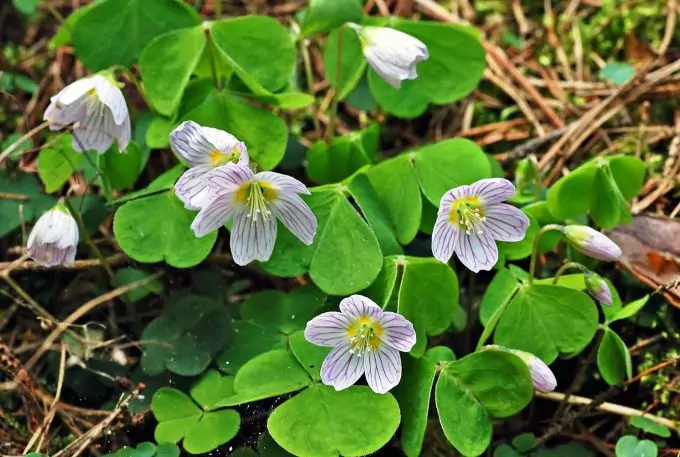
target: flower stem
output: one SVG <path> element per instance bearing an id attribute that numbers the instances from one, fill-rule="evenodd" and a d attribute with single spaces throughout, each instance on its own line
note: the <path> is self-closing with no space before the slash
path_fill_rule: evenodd
<path id="1" fill-rule="evenodd" d="M 343 36 L 346 25 L 342 25 L 338 30 L 337 50 L 335 76 L 335 84 L 331 108 L 329 115 L 329 123 L 326 136 L 326 142 L 330 143 L 334 135 L 339 99 L 341 77 L 342 71 L 342 54 Z"/>
<path id="2" fill-rule="evenodd" d="M 97 154 L 96 166 L 95 168 L 100 174 L 101 185 L 107 204 L 110 204 L 113 200 L 111 184 L 109 179 L 106 175 L 102 170 L 102 166 L 104 158 L 103 154 Z M 84 154 L 87 156 L 87 153 Z"/>
<path id="3" fill-rule="evenodd" d="M 519 284 L 513 290 L 496 310 L 491 317 L 488 322 L 482 334 L 479 339 L 476 347 L 476 351 L 480 350 L 481 348 L 492 334 L 500 318 L 507 307 L 519 290 Z"/>
<path id="4" fill-rule="evenodd" d="M 221 90 L 221 82 L 219 78 L 215 53 L 215 45 L 212 38 L 209 27 L 206 27 L 204 30 L 207 42 L 211 71 L 214 84 L 216 89 Z"/>
<path id="5" fill-rule="evenodd" d="M 314 85 L 313 72 L 309 48 L 309 40 L 303 39 L 300 43 L 300 48 L 304 66 L 308 93 L 313 96 L 313 83 Z M 318 117 L 318 109 L 316 97 L 314 97 L 314 101 L 312 105 L 312 119 L 315 131 L 320 139 L 322 137 L 321 129 Z"/>
<path id="6" fill-rule="evenodd" d="M 533 243 L 533 247 L 530 264 L 529 277 L 528 282 L 530 286 L 533 283 L 534 279 L 537 260 L 539 248 L 539 243 L 542 236 L 545 233 L 552 230 L 557 230 L 561 232 L 562 226 L 555 224 L 548 224 L 541 228 L 535 237 Z"/>
<path id="7" fill-rule="evenodd" d="M 553 280 L 553 284 L 557 284 L 559 279 L 563 273 L 567 270 L 571 268 L 575 268 L 581 270 L 584 274 L 588 273 L 589 269 L 583 265 L 577 262 L 567 262 L 560 267 L 557 271 Z"/>
<path id="8" fill-rule="evenodd" d="M 222 1 L 220 0 L 215 0 L 215 19 L 217 20 L 221 19 L 222 13 Z"/>

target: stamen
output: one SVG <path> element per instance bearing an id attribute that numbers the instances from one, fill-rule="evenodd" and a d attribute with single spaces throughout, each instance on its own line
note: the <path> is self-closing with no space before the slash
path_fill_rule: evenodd
<path id="1" fill-rule="evenodd" d="M 483 224 L 486 220 L 481 209 L 473 203 L 463 200 L 453 207 L 453 211 L 455 211 L 457 216 L 457 221 L 460 227 L 465 230 L 466 234 L 471 235 L 473 232 L 479 235 L 483 234 Z"/>
<path id="2" fill-rule="evenodd" d="M 358 324 L 355 335 L 350 338 L 350 353 L 359 357 L 368 352 L 376 350 L 380 345 L 381 340 L 379 335 L 381 331 L 379 327 L 376 323 L 371 321 L 372 322 L 365 322 Z"/>
<path id="3" fill-rule="evenodd" d="M 252 182 L 249 187 L 249 193 L 247 199 L 247 203 L 249 210 L 247 217 L 252 219 L 253 224 L 257 222 L 259 217 L 261 217 L 263 221 L 268 221 L 271 216 L 271 212 L 268 208 L 268 201 L 264 195 L 262 185 L 258 182 Z"/>

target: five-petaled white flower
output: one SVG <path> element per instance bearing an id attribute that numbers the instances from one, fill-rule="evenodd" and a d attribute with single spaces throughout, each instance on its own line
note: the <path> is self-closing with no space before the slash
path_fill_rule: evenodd
<path id="1" fill-rule="evenodd" d="M 368 385 L 375 393 L 385 393 L 397 385 L 401 379 L 402 367 L 399 351 L 406 352 L 410 351 L 416 342 L 416 335 L 412 323 L 402 316 L 392 312 L 385 312 L 371 300 L 361 295 L 353 295 L 340 301 L 340 312 L 326 312 L 308 322 L 304 334 L 306 339 L 314 344 L 333 348 L 322 364 L 321 377 L 324 384 L 332 386 L 338 391 L 351 386 L 365 373 Z"/>
<path id="2" fill-rule="evenodd" d="M 455 252 L 462 263 L 475 273 L 481 270 L 490 270 L 498 260 L 498 249 L 494 240 L 510 242 L 520 241 L 524 238 L 529 224 L 529 219 L 522 211 L 503 202 L 515 194 L 515 189 L 512 183 L 505 179 L 483 179 L 471 185 L 465 185 L 449 190 L 441 199 L 438 214 L 432 236 L 432 250 L 435 258 L 446 264 Z"/>
<path id="3" fill-rule="evenodd" d="M 363 52 L 371 68 L 388 84 L 398 89 L 400 88 L 402 80 L 412 80 L 417 78 L 416 64 L 429 58 L 427 46 L 419 40 L 405 33 L 386 27 L 361 26 L 353 23 L 347 24 L 356 31 L 359 35 Z"/>
<path id="4" fill-rule="evenodd" d="M 27 249 L 29 256 L 41 265 L 49 267 L 61 264 L 68 265 L 74 263 L 79 237 L 79 232 L 77 223 L 66 207 L 60 202 L 40 217 L 29 235 Z"/>
<path id="5" fill-rule="evenodd" d="M 213 191 L 202 181 L 202 176 L 214 168 L 231 163 L 237 163 L 244 166 L 249 166 L 249 158 L 245 144 L 232 135 L 224 131 L 209 127 L 202 126 L 192 121 L 185 121 L 170 134 L 170 142 L 173 149 L 190 167 L 179 179 L 175 185 L 175 192 L 187 209 L 196 210 L 202 209 L 211 199 Z"/>
<path id="6" fill-rule="evenodd" d="M 267 261 L 271 257 L 277 233 L 277 217 L 286 228 L 307 245 L 312 244 L 317 228 L 317 221 L 312 211 L 298 194 L 309 194 L 306 186 L 294 178 L 278 173 L 265 171 L 255 174 L 247 167 L 231 163 L 214 169 L 203 176 L 203 181 L 214 193 L 213 197 L 199 212 L 191 226 L 196 236 L 200 237 L 217 229 L 233 218 L 230 241 L 231 253 L 235 262 L 239 265 L 245 265 L 254 260 Z"/>
<path id="7" fill-rule="evenodd" d="M 79 80 L 67 86 L 51 98 L 51 102 L 44 114 L 44 120 L 48 121 L 51 130 L 60 130 L 70 125 L 73 125 L 73 139 L 72 143 L 74 150 L 81 152 L 95 150 L 101 154 L 105 153 L 115 139 L 121 152 L 127 147 L 131 137 L 131 130 L 129 114 L 125 99 L 121 91 L 112 78 L 97 74 Z"/>

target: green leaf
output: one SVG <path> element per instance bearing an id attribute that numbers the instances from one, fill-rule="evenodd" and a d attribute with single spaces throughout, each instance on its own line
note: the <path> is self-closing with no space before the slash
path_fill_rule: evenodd
<path id="1" fill-rule="evenodd" d="M 217 238 L 217 230 L 201 238 L 196 238 L 190 227 L 196 213 L 185 209 L 172 191 L 163 193 L 127 202 L 116 211 L 113 226 L 115 238 L 124 252 L 137 261 L 147 263 L 166 261 L 169 265 L 179 268 L 187 268 L 198 264 L 208 256 Z"/>
<path id="2" fill-rule="evenodd" d="M 629 200 L 638 195 L 644 185 L 646 168 L 645 163 L 638 157 L 622 155 L 617 155 L 609 157 L 609 166 L 612 176 L 625 200 Z"/>
<path id="3" fill-rule="evenodd" d="M 36 219 L 56 204 L 56 199 L 48 195 L 44 195 L 34 175 L 23 173 L 13 173 L 5 170 L 0 172 L 0 192 L 17 196 L 17 198 L 6 198 L 0 199 L 0 232 L 0 236 L 4 236 L 16 228 L 20 227 L 23 222 L 27 222 Z"/>
<path id="4" fill-rule="evenodd" d="M 142 51 L 155 37 L 176 29 L 194 26 L 200 24 L 200 16 L 188 5 L 175 0 L 107 0 L 95 4 L 79 17 L 75 24 L 72 37 L 76 55 L 90 70 L 97 71 L 118 64 L 129 67 L 135 62 Z"/>
<path id="5" fill-rule="evenodd" d="M 233 389 L 234 379 L 232 376 L 223 376 L 218 372 L 214 370 L 210 370 L 203 374 L 201 378 L 191 389 L 191 397 L 200 405 L 202 409 L 206 411 L 214 409 L 217 402 L 220 399 L 234 394 L 234 387 Z"/>
<path id="6" fill-rule="evenodd" d="M 307 174 L 311 180 L 320 184 L 334 183 L 343 180 L 362 167 L 370 163 L 370 159 L 367 156 L 360 141 L 360 137 L 354 135 L 334 138 L 330 146 L 323 141 L 316 142 L 307 152 Z"/>
<path id="7" fill-rule="evenodd" d="M 619 221 L 620 207 L 620 203 L 618 191 L 604 168 L 597 168 L 593 184 L 593 194 L 591 204 L 591 215 L 596 224 L 605 229 L 610 229 L 616 226 Z"/>
<path id="8" fill-rule="evenodd" d="M 524 362 L 518 357 L 508 352 L 495 350 L 487 350 L 474 353 L 450 364 L 442 371 L 437 384 L 435 394 L 436 405 L 442 427 L 447 438 L 463 456 L 477 456 L 482 454 L 490 444 L 492 433 L 492 418 L 508 417 L 520 411 L 529 403 L 533 395 L 533 387 L 530 374 Z"/>
<path id="9" fill-rule="evenodd" d="M 183 120 L 193 120 L 201 125 L 213 127 L 229 132 L 247 144 L 249 156 L 263 169 L 268 170 L 274 168 L 281 160 L 285 152 L 288 134 L 286 126 L 283 120 L 274 114 L 252 105 L 237 97 L 221 92 L 213 92 L 204 102 L 185 116 Z"/>
<path id="10" fill-rule="evenodd" d="M 163 290 L 163 285 L 160 280 L 156 279 L 142 286 L 130 291 L 125 294 L 125 296 L 130 302 L 134 303 L 146 297 L 151 293 L 160 294 Z M 127 267 L 116 270 L 116 277 L 120 285 L 126 285 L 143 279 L 150 275 L 148 272 L 139 269 Z"/>
<path id="11" fill-rule="evenodd" d="M 198 423 L 186 433 L 183 443 L 185 450 L 191 454 L 203 454 L 212 451 L 230 440 L 237 435 L 240 425 L 240 417 L 239 413 L 233 410 L 228 409 L 204 413 Z"/>
<path id="12" fill-rule="evenodd" d="M 630 418 L 630 423 L 631 425 L 644 431 L 659 436 L 663 438 L 671 438 L 671 431 L 666 427 L 662 425 L 655 422 L 647 417 L 643 416 L 634 416 Z"/>
<path id="13" fill-rule="evenodd" d="M 46 193 L 52 193 L 60 189 L 68 180 L 73 173 L 80 169 L 81 162 L 84 160 L 83 154 L 77 152 L 72 148 L 71 141 L 71 135 L 64 135 L 49 147 L 41 149 L 38 158 L 38 174 L 45 187 Z"/>
<path id="14" fill-rule="evenodd" d="M 598 350 L 597 359 L 598 366 L 600 373 L 605 381 L 611 385 L 616 385 L 621 384 L 632 376 L 632 362 L 628 348 L 618 335 L 610 329 L 606 328 Z"/>
<path id="15" fill-rule="evenodd" d="M 258 355 L 274 349 L 285 349 L 287 344 L 286 336 L 282 334 L 253 323 L 241 321 L 234 321 L 233 326 L 232 341 L 217 358 L 217 365 L 220 370 L 226 373 L 235 374 L 244 364 Z"/>
<path id="16" fill-rule="evenodd" d="M 442 196 L 449 190 L 462 185 L 471 184 L 481 179 L 490 178 L 490 164 L 484 153 L 477 144 L 469 140 L 461 138 L 455 138 L 427 146 L 417 151 L 415 163 L 415 167 L 419 182 L 424 194 L 432 204 L 438 207 Z"/>
<path id="17" fill-rule="evenodd" d="M 649 440 L 639 440 L 633 436 L 628 435 L 622 437 L 617 441 L 615 450 L 616 452 L 616 457 L 658 457 L 658 449 L 655 443 Z"/>
<path id="18" fill-rule="evenodd" d="M 623 85 L 630 81 L 635 76 L 635 68 L 626 62 L 610 62 L 600 69 L 598 76 L 601 80 L 608 81 L 616 85 Z"/>
<path id="19" fill-rule="evenodd" d="M 381 395 L 373 393 L 367 386 L 354 386 L 341 391 L 336 391 L 330 386 L 315 385 L 277 407 L 269 418 L 267 425 L 268 429 L 275 441 L 287 451 L 299 457 L 335 457 L 339 455 L 354 456 L 371 454 L 385 445 L 397 430 L 400 418 L 399 407 L 393 396 L 389 393 Z"/>
<path id="20" fill-rule="evenodd" d="M 140 56 L 139 68 L 144 85 L 147 99 L 158 113 L 168 116 L 172 116 L 179 106 L 182 96 L 192 74 L 206 46 L 206 40 L 204 28 L 200 25 L 195 27 L 175 30 L 157 37 L 146 46 Z"/>
<path id="21" fill-rule="evenodd" d="M 398 241 L 403 244 L 409 244 L 415 237 L 419 228 L 422 211 L 422 203 L 418 181 L 418 176 L 415 171 L 413 164 L 414 156 L 409 154 L 402 154 L 370 168 L 365 173 L 385 206 L 395 227 Z"/>
<path id="22" fill-rule="evenodd" d="M 300 32 L 302 36 L 307 36 L 321 32 L 327 32 L 348 22 L 360 22 L 363 16 L 362 3 L 358 0 L 310 0 L 302 22 Z"/>
<path id="23" fill-rule="evenodd" d="M 39 0 L 13 0 L 14 5 L 17 10 L 24 14 L 29 15 L 33 14 L 36 10 L 39 4 Z"/>
<path id="24" fill-rule="evenodd" d="M 416 80 L 406 80 L 402 81 L 400 89 L 396 89 L 387 83 L 371 68 L 368 69 L 368 81 L 370 89 L 377 103 L 387 112 L 399 118 L 412 119 L 422 115 L 427 109 L 429 102 L 428 98 Z M 418 66 L 422 65 L 422 61 Z"/>
<path id="25" fill-rule="evenodd" d="M 540 228 L 548 224 L 561 224 L 563 221 L 554 217 L 550 212 L 546 201 L 540 201 L 522 207 L 522 210 L 528 215 L 532 216 Z M 543 234 L 539 242 L 539 251 L 542 253 L 552 251 L 561 240 L 561 233 L 556 231 L 548 231 Z"/>
<path id="26" fill-rule="evenodd" d="M 367 64 L 362 52 L 359 38 L 356 32 L 348 27 L 334 30 L 329 34 L 324 53 L 324 62 L 327 79 L 333 87 L 338 90 L 338 100 L 343 100 L 355 89 L 365 72 Z M 338 52 L 338 46 L 339 36 L 342 31 L 342 39 L 340 81 L 337 80 Z M 327 4 L 335 0 L 320 0 Z M 342 0 L 354 2 L 355 0 Z M 341 2 L 337 0 L 336 4 Z"/>
<path id="27" fill-rule="evenodd" d="M 211 361 L 211 355 L 205 348 L 200 345 L 190 335 L 183 335 L 173 342 L 173 347 L 170 354 L 166 360 L 166 368 L 170 371 L 181 376 L 194 376 L 200 374 L 207 368 Z"/>
<path id="28" fill-rule="evenodd" d="M 489 284 L 482 298 L 479 315 L 481 324 L 486 327 L 489 321 L 498 308 L 517 290 L 520 284 L 516 276 L 506 268 L 499 270 Z"/>
<path id="29" fill-rule="evenodd" d="M 434 358 L 427 357 L 431 354 L 437 354 L 432 350 L 441 349 L 451 352 L 450 348 L 438 347 L 429 350 L 426 356 L 418 359 L 408 356 L 402 357 L 403 365 L 403 378 L 394 391 L 395 397 L 399 403 L 402 415 L 401 434 L 401 442 L 404 453 L 409 457 L 418 457 L 421 452 L 427 425 L 431 393 L 437 370 L 438 361 Z"/>
<path id="30" fill-rule="evenodd" d="M 33 148 L 33 141 L 29 138 L 25 138 L 13 151 L 9 156 L 9 159 L 16 161 L 20 158 L 23 153 Z M 19 133 L 15 133 L 6 137 L 0 146 L 0 150 L 5 150 L 21 139 L 23 135 Z"/>
<path id="31" fill-rule="evenodd" d="M 258 439 L 257 446 L 259 454 L 259 457 L 294 457 L 278 445 L 267 431 L 263 432 Z"/>
<path id="32" fill-rule="evenodd" d="M 386 209 L 366 175 L 360 174 L 352 178 L 348 188 L 350 193 L 367 221 L 371 227 L 380 245 L 383 255 L 397 255 L 403 252 L 401 247 L 396 238 L 396 232 L 389 215 Z"/>
<path id="33" fill-rule="evenodd" d="M 522 287 L 509 304 L 499 320 L 495 334 L 495 342 L 500 345 L 532 353 L 548 364 L 552 363 L 559 354 L 574 354 L 583 350 L 592 339 L 597 329 L 598 313 L 596 305 L 587 295 L 582 292 L 560 286 L 536 284 Z M 563 325 L 566 321 L 570 325 Z"/>
<path id="34" fill-rule="evenodd" d="M 494 450 L 493 457 L 523 457 L 520 453 L 512 447 L 506 444 L 502 444 Z"/>
<path id="35" fill-rule="evenodd" d="M 412 322 L 415 328 L 417 337 L 416 343 L 411 352 L 415 356 L 420 356 L 424 354 L 427 343 L 427 336 L 432 336 L 440 334 L 447 330 L 453 322 L 458 308 L 458 280 L 456 275 L 449 265 L 440 262 L 433 258 L 424 258 L 396 256 L 391 258 L 397 265 L 403 268 L 402 278 L 398 294 L 398 312 Z M 438 292 L 432 295 L 433 290 Z"/>
<path id="36" fill-rule="evenodd" d="M 76 21 L 86 13 L 90 9 L 95 6 L 95 3 L 91 3 L 74 10 L 71 13 L 59 27 L 56 34 L 52 38 L 50 42 L 51 45 L 57 47 L 64 46 L 70 44 L 72 40 L 73 29 Z"/>
<path id="37" fill-rule="evenodd" d="M 497 241 L 499 252 L 505 256 L 506 260 L 518 260 L 526 258 L 530 256 L 533 250 L 534 240 L 540 229 L 539 225 L 535 218 L 523 208 L 521 209 L 528 217 L 530 223 L 524 238 L 520 241 L 516 242 L 505 242 Z"/>
<path id="38" fill-rule="evenodd" d="M 608 318 L 607 321 L 609 323 L 614 322 L 620 320 L 628 319 L 636 315 L 647 303 L 650 297 L 648 294 L 628 304 L 621 309 L 613 316 Z"/>
<path id="39" fill-rule="evenodd" d="M 118 190 L 132 187 L 144 168 L 143 155 L 139 146 L 133 140 L 128 146 L 124 152 L 117 153 L 113 153 L 117 147 L 113 146 L 108 152 L 100 157 L 100 168 L 109 180 L 112 188 Z"/>
<path id="40" fill-rule="evenodd" d="M 332 348 L 318 346 L 307 341 L 304 335 L 304 331 L 301 330 L 296 332 L 289 337 L 290 348 L 297 359 L 315 382 L 321 382 L 320 370 L 324 360 Z"/>
<path id="41" fill-rule="evenodd" d="M 306 371 L 290 351 L 283 349 L 277 349 L 262 354 L 250 360 L 238 370 L 234 382 L 235 394 L 221 399 L 216 403 L 217 407 L 229 406 L 242 404 L 277 396 L 296 391 L 310 385 L 312 381 Z"/>
<path id="42" fill-rule="evenodd" d="M 561 178 L 549 189 L 547 196 L 547 200 L 549 211 L 553 216 L 562 220 L 570 218 L 576 218 L 584 214 L 589 210 L 593 193 L 593 184 L 597 171 L 597 167 L 593 166 L 582 166 L 567 175 Z"/>
<path id="43" fill-rule="evenodd" d="M 170 443 L 159 443 L 156 447 L 156 452 L 155 457 L 180 457 L 180 452 L 179 448 L 175 445 Z"/>
<path id="44" fill-rule="evenodd" d="M 267 91 L 277 91 L 286 85 L 293 71 L 295 63 L 295 52 L 292 36 L 276 19 L 265 16 L 248 15 L 219 21 L 214 23 L 210 26 L 210 32 L 215 44 L 232 69 L 245 84 L 255 93 L 262 92 L 262 87 Z M 234 135 L 245 141 L 243 138 L 230 131 Z M 257 52 L 252 51 L 257 48 Z"/>
<path id="45" fill-rule="evenodd" d="M 515 448 L 521 452 L 527 452 L 535 448 L 537 444 L 537 440 L 535 434 L 528 432 L 530 433 L 523 433 L 518 435 L 512 440 L 512 444 Z"/>

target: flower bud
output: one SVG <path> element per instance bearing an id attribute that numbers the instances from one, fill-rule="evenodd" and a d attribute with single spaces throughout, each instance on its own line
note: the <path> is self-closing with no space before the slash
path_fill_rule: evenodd
<path id="1" fill-rule="evenodd" d="M 620 248 L 609 238 L 600 232 L 587 226 L 579 225 L 569 225 L 562 228 L 562 231 L 570 243 L 577 249 L 587 255 L 596 259 L 604 261 L 616 261 L 621 257 L 622 253 Z"/>
<path id="2" fill-rule="evenodd" d="M 38 263 L 43 266 L 49 267 L 60 264 L 67 265 L 74 262 L 79 238 L 78 224 L 63 203 L 59 203 L 40 217 L 29 235 L 27 246 L 28 255 Z"/>
<path id="3" fill-rule="evenodd" d="M 609 287 L 602 277 L 594 272 L 591 272 L 585 275 L 585 282 L 588 292 L 597 300 L 607 306 L 612 306 L 612 295 Z"/>
<path id="4" fill-rule="evenodd" d="M 553 373 L 549 367 L 541 359 L 530 353 L 518 350 L 512 349 L 497 345 L 487 345 L 482 349 L 495 349 L 510 352 L 519 357 L 528 367 L 531 375 L 534 388 L 541 392 L 551 392 L 556 388 L 557 382 Z"/>

